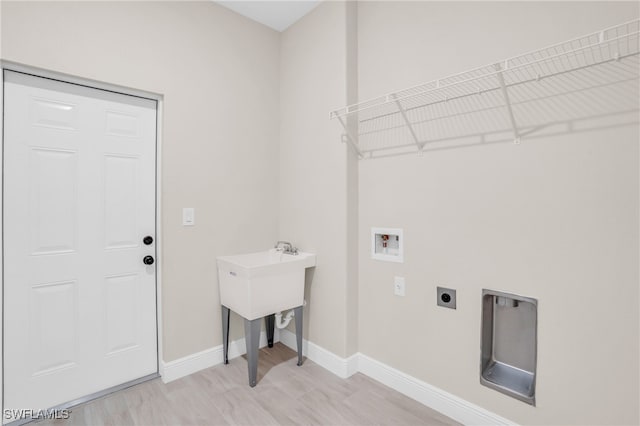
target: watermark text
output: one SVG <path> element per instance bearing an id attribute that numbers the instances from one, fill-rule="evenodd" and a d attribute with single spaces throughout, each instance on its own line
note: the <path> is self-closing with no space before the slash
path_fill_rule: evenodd
<path id="1" fill-rule="evenodd" d="M 24 419 L 39 420 L 48 419 L 53 420 L 64 420 L 69 418 L 72 410 L 66 409 L 3 409 L 3 420 L 10 420 Z"/>

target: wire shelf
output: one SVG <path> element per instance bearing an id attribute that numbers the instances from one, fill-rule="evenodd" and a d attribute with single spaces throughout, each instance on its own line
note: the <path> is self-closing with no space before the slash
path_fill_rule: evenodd
<path id="1" fill-rule="evenodd" d="M 484 143 L 509 139 L 519 143 L 522 138 L 559 123 L 571 124 L 582 120 L 628 114 L 636 118 L 639 108 L 639 50 L 640 20 L 634 20 L 604 30 L 485 66 L 332 111 L 330 115 L 344 126 L 347 138 L 362 158 L 443 148 L 464 141 L 471 143 Z M 357 118 L 357 134 L 350 134 L 347 120 Z"/>

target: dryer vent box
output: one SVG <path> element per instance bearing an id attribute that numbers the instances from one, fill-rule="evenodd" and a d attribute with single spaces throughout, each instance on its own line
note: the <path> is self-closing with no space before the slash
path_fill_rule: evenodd
<path id="1" fill-rule="evenodd" d="M 482 296 L 482 330 L 480 383 L 486 386 L 531 405 L 535 405 L 536 364 L 537 354 L 537 299 L 485 289 Z"/>
<path id="2" fill-rule="evenodd" d="M 371 255 L 373 259 L 387 261 L 403 263 L 403 234 L 402 229 L 396 228 L 371 228 Z"/>

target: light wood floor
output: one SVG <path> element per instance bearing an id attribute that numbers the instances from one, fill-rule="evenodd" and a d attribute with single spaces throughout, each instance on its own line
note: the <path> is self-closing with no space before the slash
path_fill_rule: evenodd
<path id="1" fill-rule="evenodd" d="M 453 425 L 457 423 L 441 414 L 422 405 L 359 373 L 347 379 L 341 379 L 306 358 L 302 367 L 296 366 L 296 352 L 277 342 L 272 349 L 260 349 L 257 387 L 248 387 L 247 364 L 245 357 L 234 358 L 228 365 L 219 365 L 167 384 L 156 379 L 72 408 L 70 419 L 38 422 L 37 426 L 50 425 L 62 426 L 83 425 L 339 425 Z"/>

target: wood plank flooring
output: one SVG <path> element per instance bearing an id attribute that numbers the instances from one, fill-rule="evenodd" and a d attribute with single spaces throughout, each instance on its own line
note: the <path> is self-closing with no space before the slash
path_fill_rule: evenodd
<path id="1" fill-rule="evenodd" d="M 38 426 L 112 425 L 116 426 L 137 425 L 373 425 L 456 425 L 455 421 L 359 373 L 347 379 L 341 379 L 306 358 L 302 367 L 296 366 L 296 352 L 277 342 L 272 349 L 260 349 L 257 387 L 248 387 L 247 364 L 245 357 L 234 358 L 228 365 L 219 365 L 166 384 L 158 378 L 72 408 L 69 419 L 37 422 Z"/>

